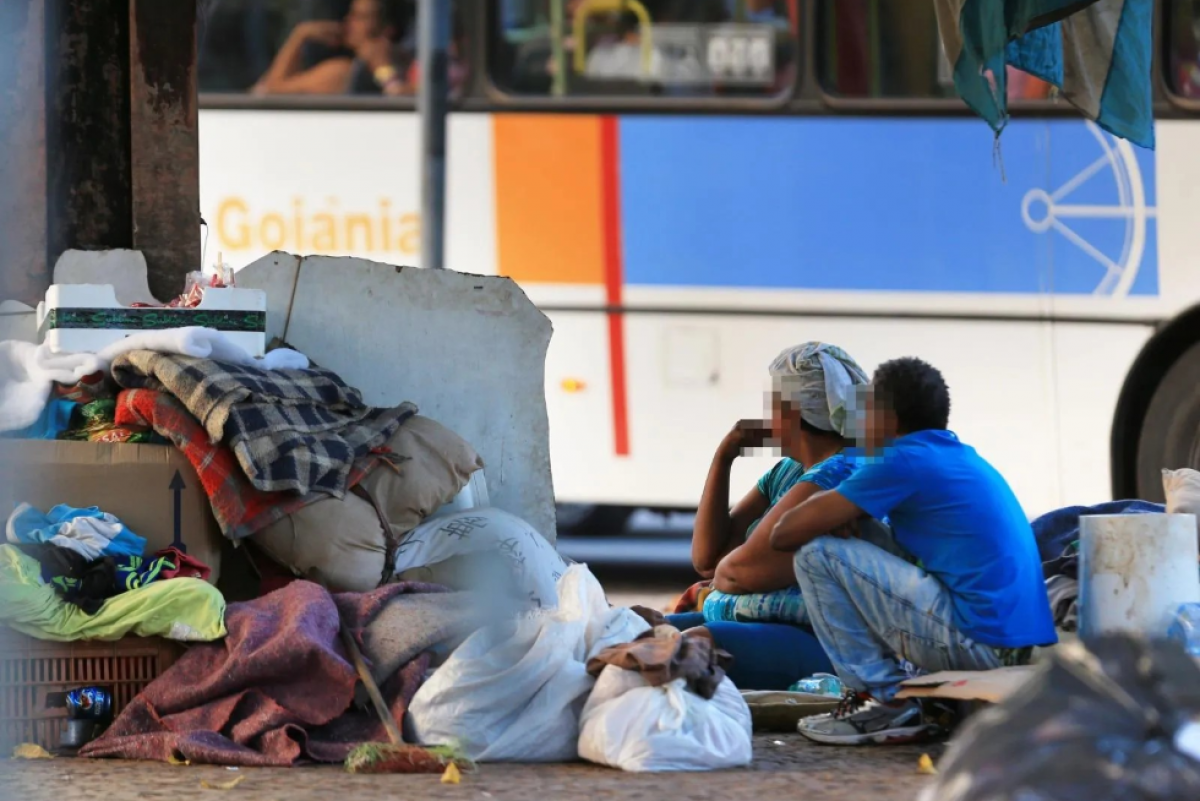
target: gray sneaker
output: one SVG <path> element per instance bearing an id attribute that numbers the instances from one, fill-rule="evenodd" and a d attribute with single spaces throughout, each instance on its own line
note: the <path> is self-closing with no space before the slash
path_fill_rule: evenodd
<path id="1" fill-rule="evenodd" d="M 819 743 L 841 745 L 886 744 L 910 743 L 934 738 L 946 731 L 943 724 L 934 720 L 918 700 L 910 700 L 893 705 L 878 702 L 868 694 L 847 690 L 835 712 L 804 718 L 798 723 L 798 731 L 807 738 Z"/>

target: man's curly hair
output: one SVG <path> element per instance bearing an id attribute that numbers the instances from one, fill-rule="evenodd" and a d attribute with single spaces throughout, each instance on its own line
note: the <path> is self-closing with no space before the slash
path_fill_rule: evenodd
<path id="1" fill-rule="evenodd" d="M 931 365 L 917 358 L 905 357 L 886 362 L 878 367 L 874 374 L 872 383 L 876 403 L 883 404 L 894 412 L 902 435 L 924 430 L 945 430 L 948 426 L 951 404 L 949 390 L 941 372 Z"/>

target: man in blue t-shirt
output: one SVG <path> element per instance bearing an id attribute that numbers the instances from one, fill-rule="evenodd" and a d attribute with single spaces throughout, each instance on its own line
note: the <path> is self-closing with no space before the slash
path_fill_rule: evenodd
<path id="1" fill-rule="evenodd" d="M 919 359 L 903 358 L 880 365 L 869 388 L 864 418 L 866 455 L 854 473 L 834 490 L 816 494 L 779 519 L 769 539 L 776 550 L 796 551 L 795 570 L 814 629 L 848 691 L 836 712 L 802 720 L 799 731 L 814 741 L 838 744 L 906 742 L 937 734 L 943 723 L 934 704 L 893 700 L 900 683 L 907 678 L 901 659 L 925 671 L 984 670 L 1028 662 L 1034 646 L 1054 644 L 1056 637 L 1036 543 L 1028 521 L 1006 480 L 980 455 L 947 430 L 950 407 L 949 391 L 939 371 Z M 894 553 L 853 536 L 853 524 L 864 515 L 889 519 L 898 548 Z M 835 530 L 841 536 L 821 536 Z"/>

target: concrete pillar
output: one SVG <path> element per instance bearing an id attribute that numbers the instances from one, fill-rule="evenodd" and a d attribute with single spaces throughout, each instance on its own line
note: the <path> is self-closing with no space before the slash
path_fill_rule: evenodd
<path id="1" fill-rule="evenodd" d="M 185 273 L 201 269 L 199 176 L 198 165 L 196 0 L 129 0 L 130 117 L 132 193 L 132 245 L 146 256 L 150 292 L 163 301 L 182 292 Z"/>
<path id="2" fill-rule="evenodd" d="M 0 62 L 0 270 L 0 297 L 34 304 L 45 294 L 56 259 L 66 249 L 140 248 L 146 252 L 151 290 L 164 300 L 182 291 L 184 274 L 200 267 L 196 102 L 196 0 L 3 0 L 0 4 L 0 53 L 13 54 Z"/>
<path id="3" fill-rule="evenodd" d="M 0 60 L 0 244 L 0 299 L 35 300 L 49 282 L 45 264 L 46 242 L 46 188 L 45 117 L 46 101 L 44 59 L 45 44 L 44 5 L 42 0 L 6 0 L 0 3 L 0 53 L 8 54 Z"/>

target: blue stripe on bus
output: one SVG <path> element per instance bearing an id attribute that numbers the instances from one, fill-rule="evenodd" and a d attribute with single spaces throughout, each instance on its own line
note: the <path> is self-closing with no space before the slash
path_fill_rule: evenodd
<path id="1" fill-rule="evenodd" d="M 625 281 L 629 284 L 839 290 L 1003 293 L 1113 294 L 1123 270 L 1131 271 L 1130 295 L 1158 294 L 1157 228 L 1153 213 L 1139 216 L 1145 234 L 1140 259 L 1132 246 L 1139 215 L 1131 209 L 1131 186 L 1139 183 L 1152 210 L 1155 200 L 1154 153 L 1133 147 L 1135 170 L 1129 171 L 1106 134 L 1101 143 L 1083 120 L 1015 120 L 1000 137 L 1003 172 L 994 159 L 992 131 L 977 120 L 629 117 L 621 120 L 621 191 Z M 1057 201 L 1086 216 L 1058 217 L 1067 229 L 1033 230 L 1046 213 L 1037 190 L 1053 194 L 1094 165 L 1095 173 Z M 1030 191 L 1033 227 L 1023 218 L 1022 205 Z"/>

